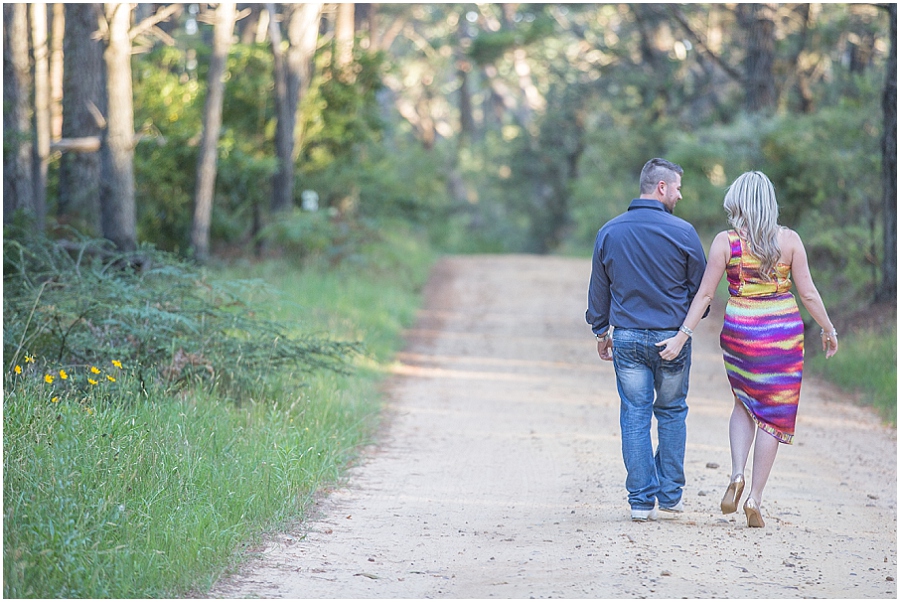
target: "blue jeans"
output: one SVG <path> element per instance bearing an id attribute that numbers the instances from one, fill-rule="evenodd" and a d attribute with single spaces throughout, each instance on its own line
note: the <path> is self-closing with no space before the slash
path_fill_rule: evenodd
<path id="1" fill-rule="evenodd" d="M 690 369 L 691 341 L 687 341 L 678 357 L 671 361 L 664 361 L 659 355 L 660 348 L 654 344 L 676 335 L 677 330 L 648 330 L 615 328 L 613 334 L 613 359 L 620 398 L 620 423 L 622 435 L 622 451 L 627 472 L 626 487 L 631 508 L 638 510 L 651 510 L 657 500 L 662 508 L 674 507 L 680 501 L 684 484 L 684 460 L 686 437 L 687 396 Z M 651 430 L 652 415 L 657 419 L 658 446 L 655 456 L 652 449 Z"/>

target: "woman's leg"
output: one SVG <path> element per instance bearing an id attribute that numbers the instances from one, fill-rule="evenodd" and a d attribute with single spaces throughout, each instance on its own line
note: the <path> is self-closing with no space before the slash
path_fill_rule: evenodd
<path id="1" fill-rule="evenodd" d="M 773 436 L 759 429 L 754 448 L 754 452 L 753 469 L 751 487 L 749 497 L 752 498 L 759 504 L 762 499 L 762 495 L 776 457 L 779 445 L 778 440 Z"/>
<path id="2" fill-rule="evenodd" d="M 732 470 L 731 479 L 743 474 L 754 438 L 757 429 L 756 424 L 750 416 L 743 404 L 735 398 L 734 405 L 729 424 L 729 435 L 731 452 Z M 756 466 L 754 462 L 754 479 L 756 471 Z"/>

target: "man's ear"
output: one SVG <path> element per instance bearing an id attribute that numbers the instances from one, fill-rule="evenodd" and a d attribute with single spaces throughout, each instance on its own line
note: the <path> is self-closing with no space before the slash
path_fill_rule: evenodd
<path id="1" fill-rule="evenodd" d="M 657 184 L 656 188 L 657 192 L 660 196 L 665 197 L 665 188 L 667 185 L 665 181 L 664 180 L 660 180 Z"/>

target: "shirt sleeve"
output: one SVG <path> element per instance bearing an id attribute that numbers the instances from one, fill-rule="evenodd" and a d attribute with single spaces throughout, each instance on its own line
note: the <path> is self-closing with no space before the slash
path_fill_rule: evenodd
<path id="1" fill-rule="evenodd" d="M 603 334 L 609 327 L 610 299 L 610 282 L 604 265 L 601 259 L 601 238 L 598 232 L 593 255 L 592 270 L 588 293 L 588 306 L 585 316 L 586 320 L 591 326 L 595 334 Z"/>

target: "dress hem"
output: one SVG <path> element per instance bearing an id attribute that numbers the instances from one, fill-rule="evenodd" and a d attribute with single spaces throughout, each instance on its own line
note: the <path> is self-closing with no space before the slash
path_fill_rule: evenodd
<path id="1" fill-rule="evenodd" d="M 794 433 L 786 433 L 764 422 L 756 416 L 746 403 L 738 397 L 732 389 L 735 400 L 739 401 L 743 406 L 758 428 L 762 430 L 775 438 L 778 442 L 789 445 L 793 444 Z"/>

